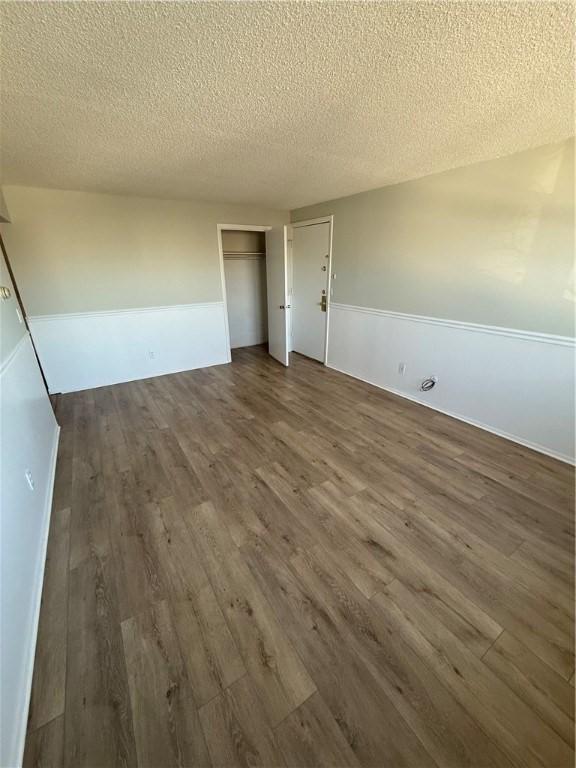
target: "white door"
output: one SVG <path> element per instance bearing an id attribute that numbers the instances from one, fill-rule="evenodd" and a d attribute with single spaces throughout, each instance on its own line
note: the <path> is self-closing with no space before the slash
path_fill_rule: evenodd
<path id="1" fill-rule="evenodd" d="M 268 334 L 269 354 L 287 367 L 289 362 L 287 311 L 288 302 L 287 295 L 287 226 L 273 228 L 266 232 L 266 261 L 268 312 Z"/>
<path id="2" fill-rule="evenodd" d="M 314 359 L 324 362 L 325 354 L 327 308 L 329 280 L 330 224 L 327 222 L 293 227 L 292 253 L 293 265 L 292 324 L 292 347 L 295 351 Z"/>

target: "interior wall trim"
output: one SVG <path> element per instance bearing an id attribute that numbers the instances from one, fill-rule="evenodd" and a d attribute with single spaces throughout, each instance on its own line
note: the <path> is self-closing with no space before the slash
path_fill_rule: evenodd
<path id="1" fill-rule="evenodd" d="M 110 310 L 101 310 L 85 312 L 38 315 L 28 316 L 28 322 L 49 321 L 64 321 L 77 318 L 95 318 L 109 316 L 118 316 L 156 312 L 179 311 L 188 311 L 192 309 L 200 309 L 220 306 L 223 306 L 223 301 L 213 301 L 209 302 L 199 302 L 188 304 L 157 306 Z"/>
<path id="2" fill-rule="evenodd" d="M 517 339 L 569 347 L 576 347 L 576 337 L 550 334 L 475 323 L 399 312 L 339 303 L 332 301 L 330 304 L 333 309 L 393 318 L 432 325 L 436 325 L 460 329 L 480 333 L 511 337 Z"/>

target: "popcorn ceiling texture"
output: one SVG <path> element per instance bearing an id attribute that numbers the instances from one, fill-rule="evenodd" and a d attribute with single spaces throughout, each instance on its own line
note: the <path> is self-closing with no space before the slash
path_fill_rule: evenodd
<path id="1" fill-rule="evenodd" d="M 242 2 L 190 3 L 106 2 L 65 3 L 7 2 L 0 4 L 2 31 L 2 183 L 174 198 L 195 198 L 291 208 L 387 185 L 562 140 L 573 133 L 572 5 L 568 3 L 444 2 Z"/>

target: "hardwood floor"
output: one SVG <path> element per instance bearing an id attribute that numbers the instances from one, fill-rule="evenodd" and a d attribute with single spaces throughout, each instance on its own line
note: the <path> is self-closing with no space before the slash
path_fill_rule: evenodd
<path id="1" fill-rule="evenodd" d="M 287 766 L 291 768 L 473 766 L 568 768 L 574 764 L 574 471 L 566 465 L 340 374 L 296 355 L 286 371 L 259 348 L 236 350 L 233 364 L 59 396 L 56 410 L 62 429 L 25 760 L 25 766 L 148 766 Z"/>

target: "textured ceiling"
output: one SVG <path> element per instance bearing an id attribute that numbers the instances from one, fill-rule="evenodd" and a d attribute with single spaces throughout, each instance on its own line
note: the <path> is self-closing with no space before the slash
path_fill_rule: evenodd
<path id="1" fill-rule="evenodd" d="M 573 134 L 572 5 L 568 3 L 442 2 L 223 2 L 207 3 L 89 2 L 68 3 L 2 2 L 2 182 L 7 183 L 163 197 L 189 197 L 291 208 L 390 184 L 559 140 Z"/>

